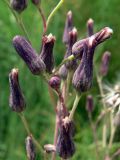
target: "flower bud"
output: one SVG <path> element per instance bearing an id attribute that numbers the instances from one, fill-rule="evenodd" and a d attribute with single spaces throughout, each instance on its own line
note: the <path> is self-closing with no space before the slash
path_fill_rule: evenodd
<path id="1" fill-rule="evenodd" d="M 56 147 L 54 145 L 50 144 L 46 144 L 45 146 L 44 144 L 44 149 L 47 153 L 56 152 Z"/>
<path id="2" fill-rule="evenodd" d="M 12 69 L 12 70 L 9 75 L 10 92 L 9 103 L 10 106 L 13 111 L 17 112 L 21 112 L 25 109 L 26 105 L 23 94 L 22 93 L 19 83 L 18 74 L 18 69 Z"/>
<path id="3" fill-rule="evenodd" d="M 53 69 L 54 65 L 54 63 L 53 50 L 55 39 L 55 37 L 51 34 L 47 35 L 49 36 L 44 36 L 42 40 L 43 41 L 41 54 L 40 55 L 41 60 L 42 59 L 46 66 L 46 72 L 51 73 Z"/>
<path id="4" fill-rule="evenodd" d="M 20 13 L 26 9 L 28 4 L 28 0 L 10 0 L 10 4 L 13 9 L 17 12 Z"/>
<path id="5" fill-rule="evenodd" d="M 64 80 L 66 80 L 68 74 L 68 70 L 65 65 L 62 65 L 59 70 L 59 76 Z"/>
<path id="6" fill-rule="evenodd" d="M 72 52 L 74 56 L 78 57 L 82 57 L 84 46 L 84 42 L 85 44 L 88 40 L 89 41 L 89 45 L 90 45 L 92 49 L 92 47 L 96 48 L 97 46 L 98 45 L 103 42 L 107 39 L 109 39 L 113 33 L 112 29 L 108 28 L 110 27 L 106 27 L 104 28 L 100 31 L 90 37 L 86 38 L 87 39 L 80 40 L 75 43 L 72 48 Z"/>
<path id="7" fill-rule="evenodd" d="M 51 88 L 55 89 L 59 89 L 61 81 L 59 77 L 57 76 L 53 76 L 49 81 L 49 86 L 50 84 Z"/>
<path id="8" fill-rule="evenodd" d="M 56 148 L 57 152 L 61 158 L 66 159 L 70 158 L 71 157 L 72 157 L 75 152 L 75 146 L 73 140 L 73 129 L 72 131 L 73 127 L 72 129 L 73 126 L 71 121 L 68 121 L 68 117 L 66 122 L 66 117 L 64 122 L 63 120 L 63 122 L 60 126 L 60 132 L 58 137 L 57 144 Z"/>
<path id="9" fill-rule="evenodd" d="M 69 41 L 69 32 L 72 30 L 73 26 L 72 13 L 70 10 L 67 14 L 67 16 L 64 30 L 63 39 L 63 43 L 65 43 L 67 45 Z"/>
<path id="10" fill-rule="evenodd" d="M 69 32 L 69 38 L 67 50 L 64 58 L 67 58 L 72 55 L 72 47 L 75 42 L 76 42 L 77 38 L 77 29 L 75 28 L 73 28 L 72 31 Z M 77 63 L 76 59 L 73 60 L 68 62 L 67 61 L 65 65 L 67 69 L 72 70 L 76 69 L 77 65 Z"/>
<path id="11" fill-rule="evenodd" d="M 41 0 L 31 0 L 34 5 L 39 5 Z"/>
<path id="12" fill-rule="evenodd" d="M 88 35 L 89 37 L 93 35 L 94 34 L 93 27 L 94 23 L 93 19 L 90 18 L 87 22 Z"/>
<path id="13" fill-rule="evenodd" d="M 45 66 L 44 62 L 41 59 L 37 54 L 35 50 L 33 49 L 31 45 L 24 37 L 20 36 L 15 36 L 13 39 L 13 43 L 14 47 L 19 55 L 24 61 L 27 65 L 31 72 L 35 75 L 39 75 L 43 72 L 44 72 L 46 67 Z"/>
<path id="14" fill-rule="evenodd" d="M 108 72 L 109 66 L 109 64 L 111 53 L 107 51 L 103 54 L 102 58 L 100 70 L 100 74 L 103 76 L 106 76 Z"/>
<path id="15" fill-rule="evenodd" d="M 36 159 L 35 156 L 35 151 L 33 141 L 31 136 L 28 136 L 26 139 L 26 149 L 28 160 L 35 160 Z"/>
<path id="16" fill-rule="evenodd" d="M 81 62 L 75 72 L 73 76 L 73 80 L 72 81 L 73 85 L 77 91 L 81 93 L 82 92 L 84 92 L 90 89 L 92 85 L 93 71 L 93 62 L 94 48 L 92 48 L 89 46 L 89 42 L 88 44 L 84 44 L 84 50 Z"/>
<path id="17" fill-rule="evenodd" d="M 86 110 L 91 113 L 93 110 L 94 106 L 93 102 L 93 98 L 90 94 L 89 96 L 87 96 L 86 106 Z"/>

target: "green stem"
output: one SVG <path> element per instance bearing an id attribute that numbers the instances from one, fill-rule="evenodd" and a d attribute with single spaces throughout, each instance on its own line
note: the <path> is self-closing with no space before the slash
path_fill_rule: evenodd
<path id="1" fill-rule="evenodd" d="M 56 12 L 61 6 L 63 4 L 64 0 L 60 0 L 60 1 L 57 5 L 52 11 L 49 16 L 47 20 L 47 29 L 48 27 L 48 26 L 52 17 L 53 17 Z"/>
<path id="2" fill-rule="evenodd" d="M 28 135 L 31 135 L 34 143 L 36 146 L 40 151 L 41 152 L 42 152 L 42 148 L 35 138 L 34 137 L 31 132 L 27 121 L 23 113 L 19 113 L 19 115 L 23 124 Z"/>
<path id="3" fill-rule="evenodd" d="M 72 55 L 62 61 L 60 65 L 56 68 L 52 75 L 56 74 L 58 70 L 59 70 L 62 65 L 69 61 L 71 61 L 75 58 L 74 55 Z"/>
<path id="4" fill-rule="evenodd" d="M 69 90 L 72 76 L 72 71 L 68 71 L 67 82 L 66 93 L 65 102 L 67 102 L 69 95 Z"/>
<path id="5" fill-rule="evenodd" d="M 15 18 L 18 25 L 21 29 L 22 31 L 29 41 L 30 43 L 29 37 L 24 25 L 20 14 L 17 16 L 16 12 L 14 11 L 7 0 L 4 0 L 4 1 L 7 5 L 8 7 L 11 11 Z"/>
<path id="6" fill-rule="evenodd" d="M 70 120 L 73 120 L 74 115 L 79 102 L 81 96 L 77 94 L 76 93 L 76 97 L 71 111 L 69 117 Z"/>

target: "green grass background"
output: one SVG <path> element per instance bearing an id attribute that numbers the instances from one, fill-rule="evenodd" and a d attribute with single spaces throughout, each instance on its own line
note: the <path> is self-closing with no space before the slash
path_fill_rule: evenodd
<path id="1" fill-rule="evenodd" d="M 41 81 L 39 77 L 33 76 L 20 58 L 16 53 L 12 45 L 12 39 L 15 35 L 22 34 L 13 16 L 3 0 L 0 0 L 0 160 L 26 160 L 25 143 L 26 133 L 18 115 L 10 110 L 9 105 L 9 90 L 8 75 L 10 71 L 13 67 L 19 68 L 20 83 L 26 97 L 27 107 L 25 111 L 25 115 L 29 122 L 31 130 L 42 146 L 47 143 L 53 143 L 54 123 L 55 115 L 46 86 L 43 81 Z M 66 13 L 70 10 L 72 10 L 74 19 L 74 25 L 78 30 L 79 38 L 83 38 L 87 35 L 86 28 L 86 22 L 90 17 L 94 19 L 95 25 L 95 31 L 99 31 L 102 27 L 108 26 L 113 29 L 114 33 L 111 39 L 100 46 L 96 51 L 95 58 L 98 64 L 100 63 L 100 59 L 104 51 L 108 50 L 112 53 L 112 57 L 110 63 L 110 68 L 109 73 L 105 81 L 114 82 L 117 77 L 118 73 L 119 75 L 120 59 L 120 1 L 118 0 L 65 0 L 63 5 L 54 16 L 51 21 L 49 26 L 48 33 L 53 33 L 56 37 L 56 42 L 54 52 L 56 64 L 60 63 L 63 57 L 65 51 L 65 47 L 62 42 L 62 36 L 64 28 Z M 85 107 L 85 95 L 79 105 L 75 118 L 76 128 L 75 143 L 76 141 L 76 153 L 73 159 L 78 160 L 95 160 L 95 150 L 92 145 L 93 139 L 86 112 Z M 27 9 L 22 16 L 26 27 L 33 45 L 35 49 L 39 52 L 41 40 L 42 28 L 41 17 L 36 9 L 29 0 L 29 5 Z M 48 16 L 54 7 L 59 1 L 57 0 L 44 0 L 42 3 L 46 18 Z M 99 98 L 95 96 L 95 117 L 101 106 L 98 102 Z M 94 82 L 92 91 L 94 95 L 95 94 L 99 95 L 96 82 Z M 36 160 L 40 160 L 42 159 L 38 153 Z M 100 139 L 101 137 L 100 132 L 98 131 L 99 135 Z M 120 138 L 119 136 L 118 142 Z"/>

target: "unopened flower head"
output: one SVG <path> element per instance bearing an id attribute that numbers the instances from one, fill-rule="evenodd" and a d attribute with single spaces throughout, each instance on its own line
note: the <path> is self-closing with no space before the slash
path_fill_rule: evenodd
<path id="1" fill-rule="evenodd" d="M 86 110 L 91 113 L 93 110 L 94 106 L 93 101 L 93 97 L 90 95 L 87 96 L 86 106 Z"/>
<path id="2" fill-rule="evenodd" d="M 18 75 L 18 69 L 14 69 L 16 68 L 12 69 L 12 70 L 9 75 L 10 92 L 9 103 L 10 106 L 13 111 L 17 112 L 21 112 L 25 109 L 26 105 L 24 97 L 20 87 Z"/>
<path id="3" fill-rule="evenodd" d="M 15 36 L 13 39 L 13 43 L 14 47 L 19 55 L 24 61 L 27 65 L 31 72 L 35 75 L 39 75 L 43 72 L 44 72 L 46 67 L 45 66 L 44 62 L 42 60 L 37 54 L 35 50 L 33 49 L 31 45 L 24 37 L 20 36 Z"/>
<path id="4" fill-rule="evenodd" d="M 49 85 L 54 89 L 59 89 L 61 81 L 60 77 L 58 76 L 54 76 L 50 78 L 52 79 L 49 80 Z"/>
<path id="5" fill-rule="evenodd" d="M 57 144 L 56 148 L 57 152 L 61 158 L 66 159 L 67 159 L 73 156 L 75 152 L 75 146 L 73 140 L 73 127 L 72 129 L 73 125 L 72 122 L 68 121 L 68 117 L 67 119 L 65 118 L 62 122 L 62 124 L 60 126 L 60 132 L 58 137 Z"/>
<path id="6" fill-rule="evenodd" d="M 93 19 L 90 18 L 87 22 L 87 24 L 88 36 L 92 36 L 94 34 L 94 30 L 93 32 L 94 29 L 93 26 L 94 28 L 94 23 Z"/>
<path id="7" fill-rule="evenodd" d="M 27 8 L 28 2 L 28 0 L 10 0 L 10 4 L 13 9 L 17 12 L 20 13 Z"/>
<path id="8" fill-rule="evenodd" d="M 54 63 L 53 50 L 55 39 L 55 37 L 51 34 L 47 35 L 49 36 L 44 36 L 42 40 L 43 41 L 42 46 L 41 54 L 40 55 L 41 60 L 42 59 L 46 66 L 46 72 L 51 73 L 53 69 L 54 65 Z"/>
<path id="9" fill-rule="evenodd" d="M 28 160 L 35 160 L 36 159 L 35 156 L 35 150 L 32 138 L 33 137 L 29 136 L 26 138 L 26 149 Z"/>
<path id="10" fill-rule="evenodd" d="M 111 53 L 107 51 L 103 54 L 100 68 L 100 72 L 101 76 L 106 76 L 108 72 L 109 66 L 109 64 Z"/>
<path id="11" fill-rule="evenodd" d="M 69 33 L 73 28 L 73 24 L 72 13 L 70 10 L 67 14 L 67 16 L 64 30 L 63 38 L 63 42 L 67 45 L 68 45 L 69 39 Z"/>
<path id="12" fill-rule="evenodd" d="M 74 28 L 69 32 L 69 38 L 67 50 L 65 55 L 64 58 L 67 58 L 72 55 L 72 48 L 73 44 L 77 41 L 77 30 L 78 29 Z M 65 65 L 68 70 L 72 70 L 76 69 L 77 65 L 77 60 L 75 59 L 73 60 L 68 62 L 67 61 Z"/>
<path id="13" fill-rule="evenodd" d="M 62 65 L 59 70 L 59 76 L 62 78 L 60 79 L 66 80 L 68 74 L 68 70 L 65 65 Z"/>
<path id="14" fill-rule="evenodd" d="M 89 45 L 89 43 L 85 43 L 87 44 L 84 44 L 84 50 L 83 55 L 81 61 L 81 62 L 75 72 L 73 76 L 73 80 L 72 82 L 74 87 L 78 92 L 79 93 L 84 92 L 90 89 L 92 85 L 93 71 L 93 62 L 94 48 L 91 48 Z"/>

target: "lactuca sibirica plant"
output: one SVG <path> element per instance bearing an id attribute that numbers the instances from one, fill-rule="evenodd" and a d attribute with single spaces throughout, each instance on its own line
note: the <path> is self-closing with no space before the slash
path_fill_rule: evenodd
<path id="1" fill-rule="evenodd" d="M 87 36 L 83 39 L 78 39 L 78 32 L 74 25 L 73 20 L 73 15 L 71 11 L 68 11 L 66 18 L 65 27 L 63 33 L 63 44 L 60 45 L 65 45 L 66 49 L 64 57 L 60 65 L 55 66 L 54 53 L 54 44 L 57 43 L 57 39 L 51 33 L 47 33 L 47 30 L 52 17 L 64 2 L 64 0 L 60 1 L 50 14 L 48 18 L 45 17 L 42 7 L 42 2 L 39 0 L 31 0 L 31 1 L 39 12 L 43 23 L 43 30 L 40 53 L 39 55 L 32 46 L 29 36 L 22 20 L 22 12 L 24 12 L 30 2 L 26 0 L 10 0 L 10 2 L 5 0 L 15 17 L 18 24 L 23 32 L 24 36 L 20 35 L 16 35 L 12 40 L 13 46 L 16 52 L 25 63 L 28 68 L 33 75 L 39 76 L 45 81 L 48 86 L 50 93 L 53 92 L 57 95 L 58 99 L 55 108 L 56 119 L 55 122 L 54 144 L 46 144 L 42 147 L 38 142 L 34 136 L 29 128 L 29 124 L 26 119 L 23 113 L 27 105 L 19 81 L 19 73 L 18 69 L 14 68 L 10 71 L 9 77 L 10 91 L 10 97 L 9 102 L 11 110 L 17 112 L 21 119 L 27 132 L 28 136 L 26 139 L 26 146 L 27 158 L 30 160 L 35 160 L 37 151 L 47 154 L 54 160 L 58 157 L 64 160 L 71 159 L 75 156 L 76 150 L 74 136 L 76 134 L 75 129 L 75 123 L 74 118 L 75 112 L 81 97 L 85 93 L 89 92 L 93 85 L 93 74 L 95 73 L 100 91 L 101 100 L 103 107 L 101 112 L 96 121 L 93 120 L 92 115 L 94 108 L 94 99 L 91 94 L 87 96 L 86 108 L 90 122 L 94 140 L 95 146 L 95 152 L 97 160 L 105 159 L 116 156 L 116 154 L 111 155 L 110 150 L 112 147 L 115 129 L 113 124 L 118 124 L 118 120 L 120 119 L 120 113 L 118 109 L 115 119 L 111 112 L 116 108 L 117 99 L 116 102 L 111 98 L 119 96 L 116 89 L 112 94 L 112 96 L 106 95 L 107 94 L 104 90 L 103 83 L 102 84 L 103 79 L 107 74 L 109 66 L 110 52 L 106 51 L 103 55 L 101 62 L 100 69 L 96 69 L 94 61 L 94 55 L 96 54 L 96 50 L 97 46 L 107 40 L 112 36 L 113 32 L 111 28 L 107 27 L 102 28 L 99 32 L 94 33 L 94 21 L 91 19 L 88 20 L 87 25 Z M 101 144 L 100 141 L 97 136 L 97 131 L 98 123 L 103 119 L 103 139 Z M 112 127 L 110 137 L 107 137 L 107 124 L 106 117 L 109 117 L 108 113 L 110 113 L 112 117 L 111 124 Z M 70 98 L 70 92 L 75 99 L 71 106 L 67 106 Z M 102 152 L 105 148 L 106 152 Z"/>

